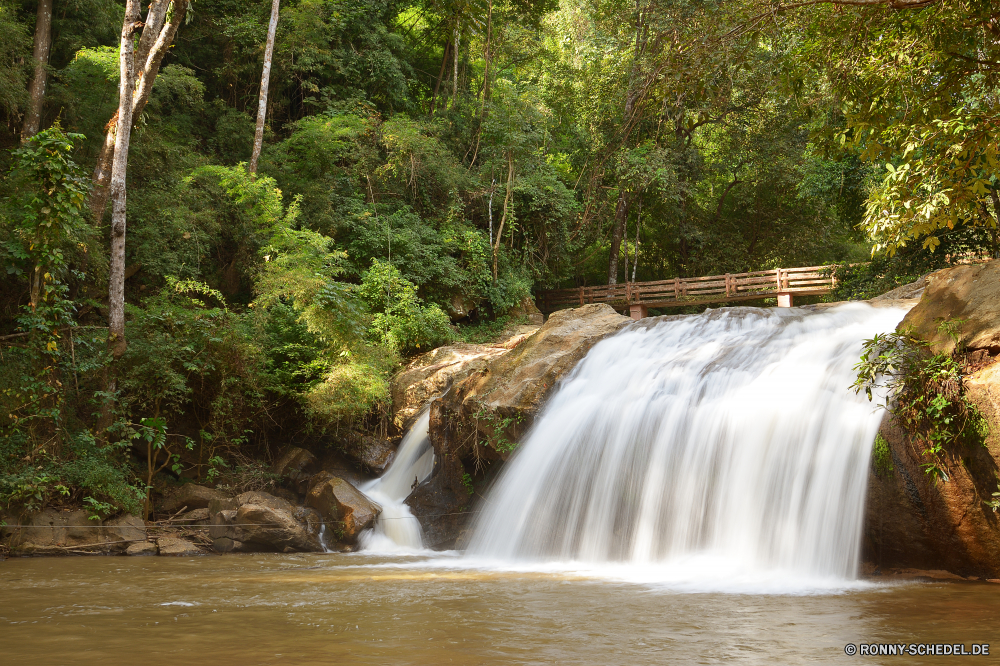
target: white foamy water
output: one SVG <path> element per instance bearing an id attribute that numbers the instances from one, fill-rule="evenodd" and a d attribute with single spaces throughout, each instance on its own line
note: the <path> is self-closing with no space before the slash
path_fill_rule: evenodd
<path id="1" fill-rule="evenodd" d="M 373 529 L 367 530 L 358 537 L 362 550 L 392 553 L 396 552 L 419 551 L 422 547 L 421 526 L 404 501 L 416 484 L 424 481 L 430 474 L 433 468 L 433 450 L 428 437 L 429 421 L 429 410 L 425 408 L 399 445 L 395 458 L 383 476 L 365 484 L 360 488 L 365 495 L 381 506 L 382 510 Z"/>
<path id="2" fill-rule="evenodd" d="M 499 566 L 554 567 L 627 580 L 658 582 L 681 590 L 776 592 L 841 589 L 856 577 L 870 452 L 883 414 L 849 388 L 864 339 L 893 329 L 906 312 L 901 309 L 878 309 L 855 303 L 824 310 L 735 308 L 712 310 L 701 315 L 641 322 L 595 345 L 551 399 L 483 502 L 466 558 Z"/>

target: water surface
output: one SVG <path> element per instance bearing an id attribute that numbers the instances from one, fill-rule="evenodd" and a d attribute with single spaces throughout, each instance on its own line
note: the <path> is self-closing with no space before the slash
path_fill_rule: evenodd
<path id="1" fill-rule="evenodd" d="M 880 664 L 991 663 L 991 657 L 847 657 L 844 644 L 863 642 L 992 642 L 1000 655 L 1000 586 L 988 583 L 857 584 L 840 589 L 800 594 L 746 594 L 680 591 L 668 581 L 641 582 L 599 572 L 479 568 L 460 558 L 443 556 L 390 558 L 359 554 L 314 554 L 306 555 L 234 555 L 179 559 L 110 557 L 13 559 L 0 563 L 0 644 L 5 664 L 196 664 L 746 664 L 863 663 Z"/>

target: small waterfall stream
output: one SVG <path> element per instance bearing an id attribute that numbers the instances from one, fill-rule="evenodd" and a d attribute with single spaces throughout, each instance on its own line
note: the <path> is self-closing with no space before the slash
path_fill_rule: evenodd
<path id="1" fill-rule="evenodd" d="M 856 578 L 870 450 L 883 414 L 849 389 L 863 340 L 894 328 L 906 311 L 850 304 L 824 310 L 729 308 L 681 318 L 663 318 L 634 324 L 594 347 L 553 396 L 483 502 L 467 554 L 473 558 L 505 562 L 571 562 L 622 567 L 635 571 L 655 565 L 686 581 L 708 575 L 723 581 L 768 572 L 789 572 L 813 579 Z"/>
<path id="2" fill-rule="evenodd" d="M 429 423 L 429 409 L 424 409 L 399 445 L 395 458 L 383 476 L 362 485 L 359 490 L 383 508 L 374 528 L 361 534 L 359 539 L 362 550 L 385 552 L 417 550 L 422 547 L 421 526 L 404 501 L 416 484 L 424 481 L 433 471 L 433 452 L 428 435 Z"/>

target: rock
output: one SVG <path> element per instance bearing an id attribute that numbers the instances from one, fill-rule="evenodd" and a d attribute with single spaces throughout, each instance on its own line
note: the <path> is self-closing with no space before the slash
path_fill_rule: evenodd
<path id="1" fill-rule="evenodd" d="M 210 508 L 199 508 L 185 513 L 172 519 L 170 524 L 185 525 L 203 525 L 208 524 L 210 517 Z"/>
<path id="2" fill-rule="evenodd" d="M 32 515 L 9 521 L 1 532 L 15 554 L 106 554 L 123 552 L 133 540 L 146 540 L 145 524 L 136 516 L 123 516 L 114 518 L 105 523 L 99 520 L 91 520 L 88 512 L 81 509 L 63 509 L 49 508 Z"/>
<path id="3" fill-rule="evenodd" d="M 236 496 L 237 506 L 248 504 L 258 505 L 285 512 L 290 514 L 295 510 L 295 505 L 289 501 L 261 491 L 249 491 Z"/>
<path id="4" fill-rule="evenodd" d="M 212 500 L 223 500 L 229 497 L 225 492 L 195 484 L 185 484 L 165 497 L 159 504 L 159 509 L 161 513 L 173 514 L 185 508 L 189 510 L 208 508 Z"/>
<path id="5" fill-rule="evenodd" d="M 296 520 L 292 513 L 265 506 L 252 504 L 244 504 L 237 510 L 235 520 L 238 527 L 237 540 L 242 542 L 242 550 L 254 549 L 281 552 L 321 552 L 323 548 L 319 541 L 319 521 L 313 521 L 313 525 Z"/>
<path id="6" fill-rule="evenodd" d="M 340 449 L 327 451 L 322 457 L 319 474 L 326 474 L 342 478 L 357 486 L 372 477 L 362 474 Z M 317 475 L 313 476 L 304 484 L 300 484 L 301 494 L 304 495 L 308 493 L 308 489 L 314 484 L 312 480 Z"/>
<path id="7" fill-rule="evenodd" d="M 544 316 L 538 309 L 533 299 L 529 296 L 524 299 L 519 305 L 510 310 L 507 314 L 514 318 L 522 317 L 526 318 L 529 324 L 540 325 L 545 321 Z"/>
<path id="8" fill-rule="evenodd" d="M 140 541 L 130 544 L 125 552 L 126 555 L 133 556 L 158 555 L 158 549 L 156 544 L 146 541 Z"/>
<path id="9" fill-rule="evenodd" d="M 429 399 L 442 393 L 450 387 L 454 381 L 461 380 L 474 370 L 480 368 L 489 360 L 504 355 L 509 350 L 492 346 L 460 343 L 437 348 L 415 358 L 392 379 L 390 388 L 393 404 L 393 422 L 401 430 L 408 428 Z"/>
<path id="10" fill-rule="evenodd" d="M 219 552 L 241 551 L 246 552 L 266 551 L 271 552 L 318 552 L 323 550 L 319 537 L 322 520 L 318 513 L 306 507 L 295 507 L 278 498 L 260 492 L 241 495 L 241 499 L 250 499 L 258 501 L 242 503 L 237 509 L 226 509 L 212 515 L 209 534 L 213 541 L 213 549 Z"/>
<path id="11" fill-rule="evenodd" d="M 958 331 L 960 340 L 969 350 L 1000 348 L 1000 259 L 983 264 L 957 266 L 937 271 L 925 277 L 926 287 L 919 302 L 906 316 L 900 324 L 899 329 L 910 328 L 916 334 L 931 343 L 931 349 L 936 353 L 950 353 L 954 348 L 954 343 L 946 333 L 937 331 L 939 326 L 945 320 L 963 320 Z"/>
<path id="12" fill-rule="evenodd" d="M 559 381 L 576 366 L 594 344 L 632 323 L 630 318 L 620 315 L 607 304 L 593 304 L 553 313 L 545 324 L 510 351 L 484 360 L 476 365 L 464 378 L 456 381 L 442 397 L 431 404 L 430 437 L 435 453 L 435 465 L 430 480 L 415 490 L 406 501 L 420 521 L 432 547 L 453 548 L 465 523 L 471 499 L 462 478 L 467 474 L 488 478 L 496 473 L 495 466 L 507 458 Z"/>
<path id="13" fill-rule="evenodd" d="M 319 462 L 315 455 L 304 449 L 297 447 L 289 447 L 284 452 L 275 462 L 272 468 L 272 472 L 288 479 L 293 483 L 297 483 L 301 480 L 306 479 L 319 470 Z"/>
<path id="14" fill-rule="evenodd" d="M 176 556 L 181 557 L 202 555 L 203 553 L 196 545 L 184 539 L 173 537 L 162 537 L 156 540 L 159 556 Z"/>
<path id="15" fill-rule="evenodd" d="M 983 446 L 974 445 L 956 448 L 942 456 L 947 481 L 928 476 L 922 469 L 924 445 L 885 418 L 881 432 L 891 448 L 893 471 L 881 477 L 870 474 L 863 545 L 865 558 L 881 566 L 934 570 L 941 569 L 965 576 L 994 577 L 1000 575 L 1000 516 L 986 503 L 997 490 L 1000 455 L 1000 364 L 994 364 L 975 372 L 965 379 L 966 395 L 988 421 L 990 431 Z"/>
<path id="16" fill-rule="evenodd" d="M 453 294 L 446 304 L 446 309 L 450 319 L 454 322 L 467 318 L 476 308 L 478 304 L 475 300 L 463 294 Z"/>
<path id="17" fill-rule="evenodd" d="M 373 503 L 351 484 L 342 478 L 332 477 L 320 478 L 310 489 L 306 499 L 307 505 L 317 510 L 326 521 L 332 523 L 330 531 L 339 541 L 354 543 L 361 531 L 373 526 L 382 508 Z"/>
<path id="18" fill-rule="evenodd" d="M 886 302 L 893 304 L 902 301 L 920 300 L 926 288 L 928 273 L 914 282 L 903 285 L 869 300 L 870 304 L 878 306 Z"/>
<path id="19" fill-rule="evenodd" d="M 384 439 L 367 435 L 363 435 L 344 448 L 344 452 L 346 457 L 354 462 L 364 470 L 380 476 L 385 471 L 394 459 L 396 448 L 392 443 Z"/>
<path id="20" fill-rule="evenodd" d="M 109 539 L 136 542 L 145 541 L 147 537 L 147 532 L 145 523 L 140 517 L 126 514 L 111 519 L 105 522 L 106 532 Z"/>

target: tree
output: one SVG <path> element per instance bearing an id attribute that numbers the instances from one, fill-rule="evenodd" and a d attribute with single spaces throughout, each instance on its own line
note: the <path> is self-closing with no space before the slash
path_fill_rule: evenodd
<path id="1" fill-rule="evenodd" d="M 278 24 L 280 0 L 273 0 L 270 20 L 268 29 L 261 80 L 254 145 L 249 168 L 250 174 L 255 174 L 257 170 L 257 165 L 262 145 L 267 104 L 268 89 L 277 23 Z"/>
<path id="2" fill-rule="evenodd" d="M 48 72 L 47 68 L 51 44 L 52 0 L 38 0 L 36 23 L 34 38 L 33 58 L 34 62 L 34 73 L 29 92 L 29 105 L 25 118 L 21 134 L 22 142 L 35 135 L 39 130 L 45 97 L 47 78 Z"/>
<path id="3" fill-rule="evenodd" d="M 142 31 L 137 50 L 129 42 L 129 69 L 134 72 L 134 82 L 129 90 L 131 103 L 127 114 L 131 123 L 140 116 L 146 105 L 162 61 L 173 41 L 179 26 L 183 23 L 189 0 L 151 0 L 145 23 L 139 23 L 137 8 L 130 34 L 142 27 Z M 94 185 L 88 205 L 95 220 L 102 220 L 111 191 L 109 187 L 113 178 L 112 172 L 116 154 L 117 136 L 123 116 L 124 107 L 119 106 L 119 111 L 107 122 L 105 137 L 92 178 Z"/>

